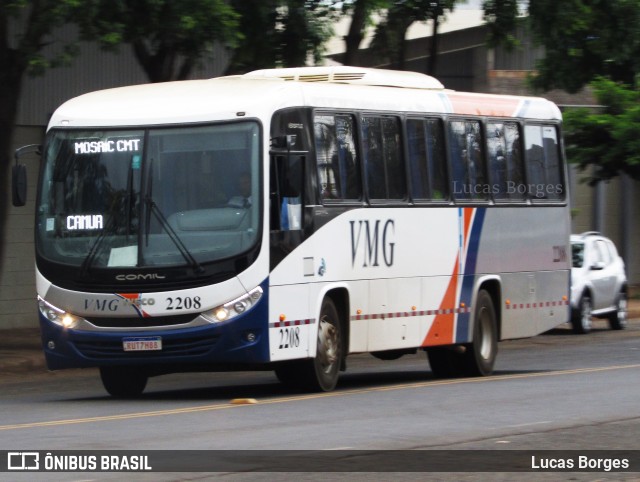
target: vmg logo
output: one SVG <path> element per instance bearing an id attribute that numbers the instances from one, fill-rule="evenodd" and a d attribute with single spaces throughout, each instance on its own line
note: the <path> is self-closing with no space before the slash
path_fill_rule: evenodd
<path id="1" fill-rule="evenodd" d="M 350 221 L 352 261 L 352 267 L 355 267 L 357 261 L 363 267 L 379 267 L 381 262 L 388 267 L 392 266 L 394 262 L 394 252 L 395 244 L 394 240 L 395 230 L 395 222 L 391 218 L 385 221 L 379 220 L 372 221 L 368 220 Z"/>

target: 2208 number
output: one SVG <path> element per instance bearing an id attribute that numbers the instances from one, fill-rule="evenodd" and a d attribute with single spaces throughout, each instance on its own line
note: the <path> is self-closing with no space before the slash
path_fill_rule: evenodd
<path id="1" fill-rule="evenodd" d="M 166 298 L 167 304 L 168 302 L 166 309 L 169 310 L 197 309 L 201 308 L 201 298 L 198 296 L 194 297 L 184 297 Z"/>
<path id="2" fill-rule="evenodd" d="M 292 328 L 279 329 L 280 335 L 280 340 L 279 349 L 294 348 L 300 346 L 300 331 L 299 327 L 292 327 Z"/>

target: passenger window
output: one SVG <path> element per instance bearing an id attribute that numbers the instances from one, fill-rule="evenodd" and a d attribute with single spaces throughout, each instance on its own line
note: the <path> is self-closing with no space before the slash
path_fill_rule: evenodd
<path id="1" fill-rule="evenodd" d="M 564 200 L 565 192 L 562 168 L 560 161 L 559 148 L 555 126 L 533 125 L 526 125 L 525 130 L 525 142 L 526 150 L 525 157 L 528 178 L 527 187 L 530 197 L 534 200 Z"/>
<path id="2" fill-rule="evenodd" d="M 362 120 L 362 131 L 366 174 L 369 198 L 377 200 L 401 200 L 406 198 L 406 178 L 403 160 L 399 118 L 393 117 L 375 117 L 365 116 Z"/>
<path id="3" fill-rule="evenodd" d="M 453 179 L 452 191 L 455 198 L 462 200 L 487 200 L 492 190 L 486 180 L 482 146 L 480 123 L 476 121 L 453 121 L 449 122 L 450 142 L 450 154 Z"/>
<path id="4" fill-rule="evenodd" d="M 322 200 L 359 200 L 362 196 L 359 163 L 357 156 L 354 128 L 355 123 L 353 116 L 336 114 L 317 114 L 314 119 L 315 143 L 320 192 Z"/>
<path id="5" fill-rule="evenodd" d="M 524 201 L 527 196 L 527 187 L 524 180 L 524 172 L 518 123 L 512 122 L 489 122 L 487 126 L 487 155 L 493 196 L 498 201 Z"/>
<path id="6" fill-rule="evenodd" d="M 419 200 L 445 200 L 449 196 L 446 172 L 446 159 L 444 151 L 444 137 L 442 123 L 439 119 L 408 119 L 407 125 L 409 165 L 413 198 Z"/>

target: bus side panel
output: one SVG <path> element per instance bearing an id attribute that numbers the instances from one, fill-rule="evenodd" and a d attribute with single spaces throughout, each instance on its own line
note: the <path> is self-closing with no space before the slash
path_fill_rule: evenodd
<path id="1" fill-rule="evenodd" d="M 317 317 L 310 309 L 309 296 L 309 284 L 271 286 L 269 292 L 269 352 L 271 361 L 279 361 L 292 359 L 307 358 L 315 355 L 315 342 L 313 346 L 313 354 L 310 353 L 311 341 L 316 339 L 318 322 Z"/>
<path id="2" fill-rule="evenodd" d="M 391 349 L 415 347 L 420 345 L 422 340 L 421 331 L 421 319 L 412 307 L 416 307 L 420 299 L 420 280 L 413 278 L 400 278 L 398 279 L 383 279 L 370 281 L 370 310 L 377 315 L 369 321 L 368 351 L 378 351 Z"/>
<path id="3" fill-rule="evenodd" d="M 438 322 L 439 329 L 429 340 L 430 344 L 451 343 L 455 320 L 457 276 L 461 238 L 460 233 L 461 214 L 458 208 L 429 209 L 425 208 L 399 209 L 380 208 L 376 209 L 357 209 L 342 213 L 329 220 L 277 265 L 270 275 L 271 288 L 270 313 L 272 360 L 292 359 L 294 351 L 283 352 L 278 349 L 281 324 L 277 323 L 280 306 L 301 294 L 293 286 L 308 285 L 310 290 L 308 311 L 286 316 L 290 320 L 311 319 L 311 332 L 317 331 L 316 320 L 324 294 L 333 289 L 342 287 L 348 291 L 350 329 L 348 352 L 376 351 L 423 346 L 433 322 Z M 312 337 L 308 356 L 315 355 L 315 342 Z M 295 301 L 295 307 L 302 309 L 302 304 Z"/>
<path id="4" fill-rule="evenodd" d="M 510 207 L 486 209 L 486 213 L 479 246 L 476 273 L 498 273 L 501 279 L 500 305 L 495 308 L 501 312 L 502 323 L 501 338 L 506 339 L 534 336 L 568 321 L 568 291 L 570 272 L 569 248 L 568 244 L 569 230 L 568 212 L 566 206 L 542 206 L 538 207 Z"/>

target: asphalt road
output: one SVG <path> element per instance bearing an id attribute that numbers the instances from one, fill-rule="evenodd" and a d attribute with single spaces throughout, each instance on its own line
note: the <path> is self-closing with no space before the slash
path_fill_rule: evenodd
<path id="1" fill-rule="evenodd" d="M 101 386 L 96 370 L 78 370 L 0 379 L 0 450 L 304 450 L 405 450 L 409 449 L 452 450 L 640 450 L 640 320 L 633 320 L 625 331 L 613 332 L 600 325 L 588 336 L 573 335 L 567 325 L 535 338 L 501 343 L 495 373 L 492 377 L 469 379 L 437 380 L 432 377 L 424 353 L 385 363 L 366 355 L 352 356 L 336 391 L 326 394 L 302 394 L 281 387 L 272 372 L 171 375 L 152 379 L 143 397 L 138 400 L 115 400 L 108 397 Z M 640 480 L 640 473 L 559 473 L 485 474 L 481 473 L 425 474 L 403 473 L 400 466 L 396 475 L 353 473 L 324 475 L 316 473 L 279 474 L 277 479 L 298 480 L 340 479 L 359 480 L 614 480 Z M 65 474 L 33 474 L 26 480 L 88 480 L 122 480 L 122 474 Z M 199 473 L 132 474 L 141 480 L 208 480 L 210 475 Z M 274 475 L 229 471 L 216 475 L 224 480 L 274 480 Z M 254 399 L 256 403 L 234 404 L 238 399 Z M 22 480 L 19 473 L 5 480 Z"/>

